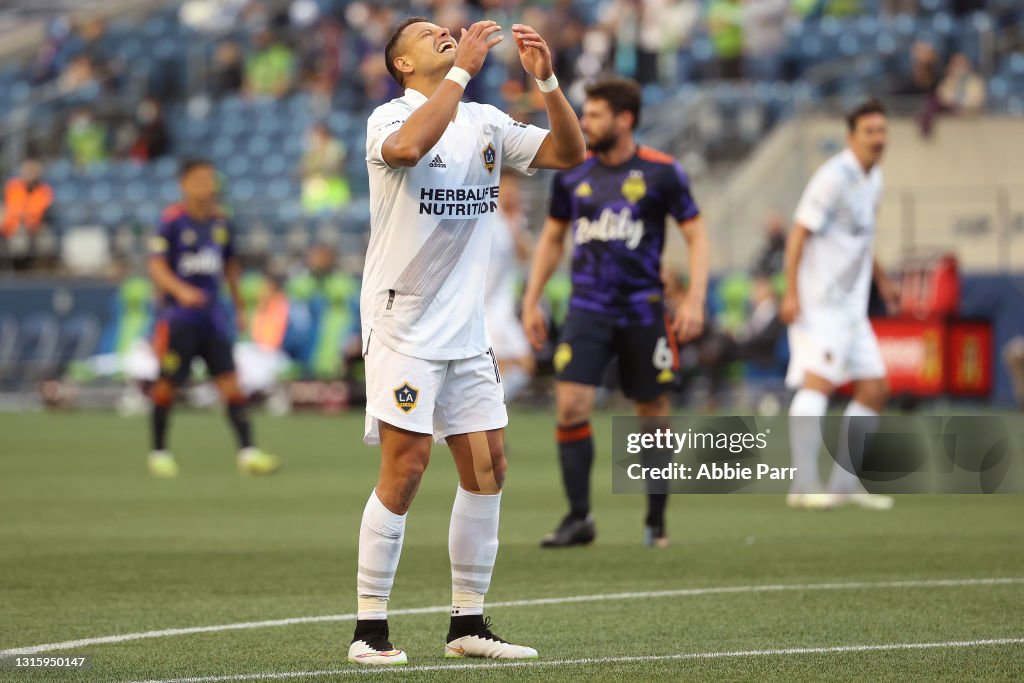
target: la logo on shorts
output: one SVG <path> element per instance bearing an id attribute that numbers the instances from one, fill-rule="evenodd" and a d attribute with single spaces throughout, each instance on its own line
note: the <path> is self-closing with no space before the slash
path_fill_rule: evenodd
<path id="1" fill-rule="evenodd" d="M 411 412 L 415 407 L 417 402 L 419 390 L 411 386 L 408 382 L 404 382 L 402 386 L 394 389 L 394 395 L 396 404 L 399 409 L 406 413 Z"/>

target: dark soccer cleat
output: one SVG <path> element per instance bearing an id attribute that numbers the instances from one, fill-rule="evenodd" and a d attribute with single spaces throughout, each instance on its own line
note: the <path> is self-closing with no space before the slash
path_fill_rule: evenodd
<path id="1" fill-rule="evenodd" d="M 564 518 L 558 528 L 543 538 L 541 544 L 543 548 L 566 547 L 577 545 L 585 545 L 593 542 L 596 536 L 596 525 L 591 515 L 583 519 L 575 518 L 570 515 Z"/>
<path id="2" fill-rule="evenodd" d="M 348 655 L 348 661 L 364 665 L 398 665 L 407 664 L 407 656 L 405 652 L 395 649 L 389 639 L 389 629 L 387 620 L 358 620 Z"/>
<path id="3" fill-rule="evenodd" d="M 538 652 L 533 648 L 513 644 L 499 637 L 490 630 L 490 618 L 485 619 L 481 616 L 473 616 L 453 617 L 447 639 L 445 650 L 445 658 L 459 658 L 472 657 L 502 659 L 538 659 Z"/>

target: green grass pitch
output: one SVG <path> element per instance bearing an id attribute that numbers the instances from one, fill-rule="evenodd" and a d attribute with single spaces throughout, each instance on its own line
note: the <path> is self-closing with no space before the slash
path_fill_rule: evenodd
<path id="1" fill-rule="evenodd" d="M 553 598 L 548 603 L 491 608 L 497 633 L 539 649 L 541 664 L 509 668 L 482 661 L 470 673 L 442 657 L 450 587 L 446 537 L 456 478 L 446 449 L 437 448 L 411 515 L 391 609 L 438 607 L 436 611 L 391 617 L 393 641 L 411 657 L 408 670 L 368 673 L 344 662 L 353 621 L 344 619 L 166 636 L 72 647 L 62 652 L 93 655 L 93 668 L 77 672 L 0 670 L 0 681 L 128 681 L 218 677 L 239 680 L 327 681 L 369 677 L 413 680 L 582 680 L 1010 680 L 1024 675 L 1024 581 L 966 583 L 972 579 L 1024 579 L 1024 496 L 903 496 L 890 514 L 846 509 L 823 513 L 789 511 L 780 496 L 676 496 L 669 503 L 670 549 L 641 547 L 642 497 L 610 494 L 610 418 L 596 418 L 598 455 L 595 477 L 596 545 L 562 551 L 540 550 L 538 542 L 563 513 L 550 414 L 514 413 L 508 435 L 509 477 L 502 509 L 501 548 L 489 598 L 492 603 Z M 256 417 L 260 444 L 283 457 L 284 469 L 273 478 L 244 478 L 235 473 L 231 439 L 220 415 L 180 412 L 173 417 L 171 443 L 183 471 L 178 480 L 155 481 L 145 473 L 146 421 L 93 413 L 0 415 L 0 649 L 149 631 L 352 613 L 358 520 L 376 474 L 378 452 L 361 444 L 362 415 Z M 733 591 L 698 591 L 566 602 L 561 597 L 735 587 Z M 1011 642 L 954 646 L 956 642 L 1016 638 Z M 894 649 L 896 645 L 922 643 L 937 647 Z M 841 651 L 862 644 L 882 649 Z"/>

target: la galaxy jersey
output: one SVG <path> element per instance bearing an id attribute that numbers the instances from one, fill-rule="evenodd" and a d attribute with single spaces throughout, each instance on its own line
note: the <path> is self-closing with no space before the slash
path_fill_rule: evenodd
<path id="1" fill-rule="evenodd" d="M 164 258 L 175 275 L 185 282 L 202 290 L 206 296 L 206 306 L 198 309 L 181 306 L 170 293 L 165 293 L 160 313 L 166 319 L 212 324 L 222 331 L 226 331 L 227 323 L 226 311 L 218 301 L 224 275 L 224 266 L 233 256 L 233 249 L 231 228 L 224 217 L 216 216 L 206 221 L 197 221 L 188 215 L 182 205 L 169 206 L 163 213 L 157 233 L 152 240 L 150 251 L 152 256 Z"/>
<path id="2" fill-rule="evenodd" d="M 516 121 L 492 106 L 469 102 L 459 103 L 456 117 L 432 149 L 413 168 L 391 168 L 383 158 L 383 144 L 427 98 L 416 90 L 407 89 L 404 96 L 378 107 L 367 121 L 366 159 L 369 174 L 370 232 L 361 293 L 361 318 L 365 349 L 371 334 L 400 354 L 427 360 L 450 360 L 473 357 L 488 350 L 484 313 L 484 290 L 493 233 L 501 228 L 497 220 L 499 181 L 503 166 L 526 174 L 548 131 Z"/>
<path id="3" fill-rule="evenodd" d="M 881 198 L 883 182 L 881 169 L 876 165 L 866 173 L 850 149 L 846 149 L 826 161 L 814 174 L 806 188 L 795 213 L 795 221 L 811 232 L 800 261 L 797 282 L 798 295 L 802 309 L 809 310 L 821 307 L 842 310 L 858 316 L 866 316 L 872 277 L 876 218 Z"/>
<path id="4" fill-rule="evenodd" d="M 667 215 L 681 222 L 697 217 L 699 210 L 691 194 L 688 177 L 673 157 L 640 145 L 632 158 L 614 168 L 602 164 L 592 155 L 580 167 L 555 174 L 549 216 L 571 222 L 574 240 L 571 308 L 609 316 L 625 323 L 649 324 L 656 322 L 651 304 L 662 301 L 663 289 L 660 274 Z"/>

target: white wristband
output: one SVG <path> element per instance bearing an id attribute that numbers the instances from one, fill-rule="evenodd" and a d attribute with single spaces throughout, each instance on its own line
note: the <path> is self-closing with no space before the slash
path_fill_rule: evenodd
<path id="1" fill-rule="evenodd" d="M 459 67 L 452 67 L 446 75 L 445 79 L 451 80 L 461 86 L 465 90 L 468 84 L 471 79 L 471 75 L 465 70 Z"/>
<path id="2" fill-rule="evenodd" d="M 550 77 L 545 80 L 535 79 L 540 90 L 545 93 L 550 92 L 558 88 L 558 81 L 554 73 Z"/>

